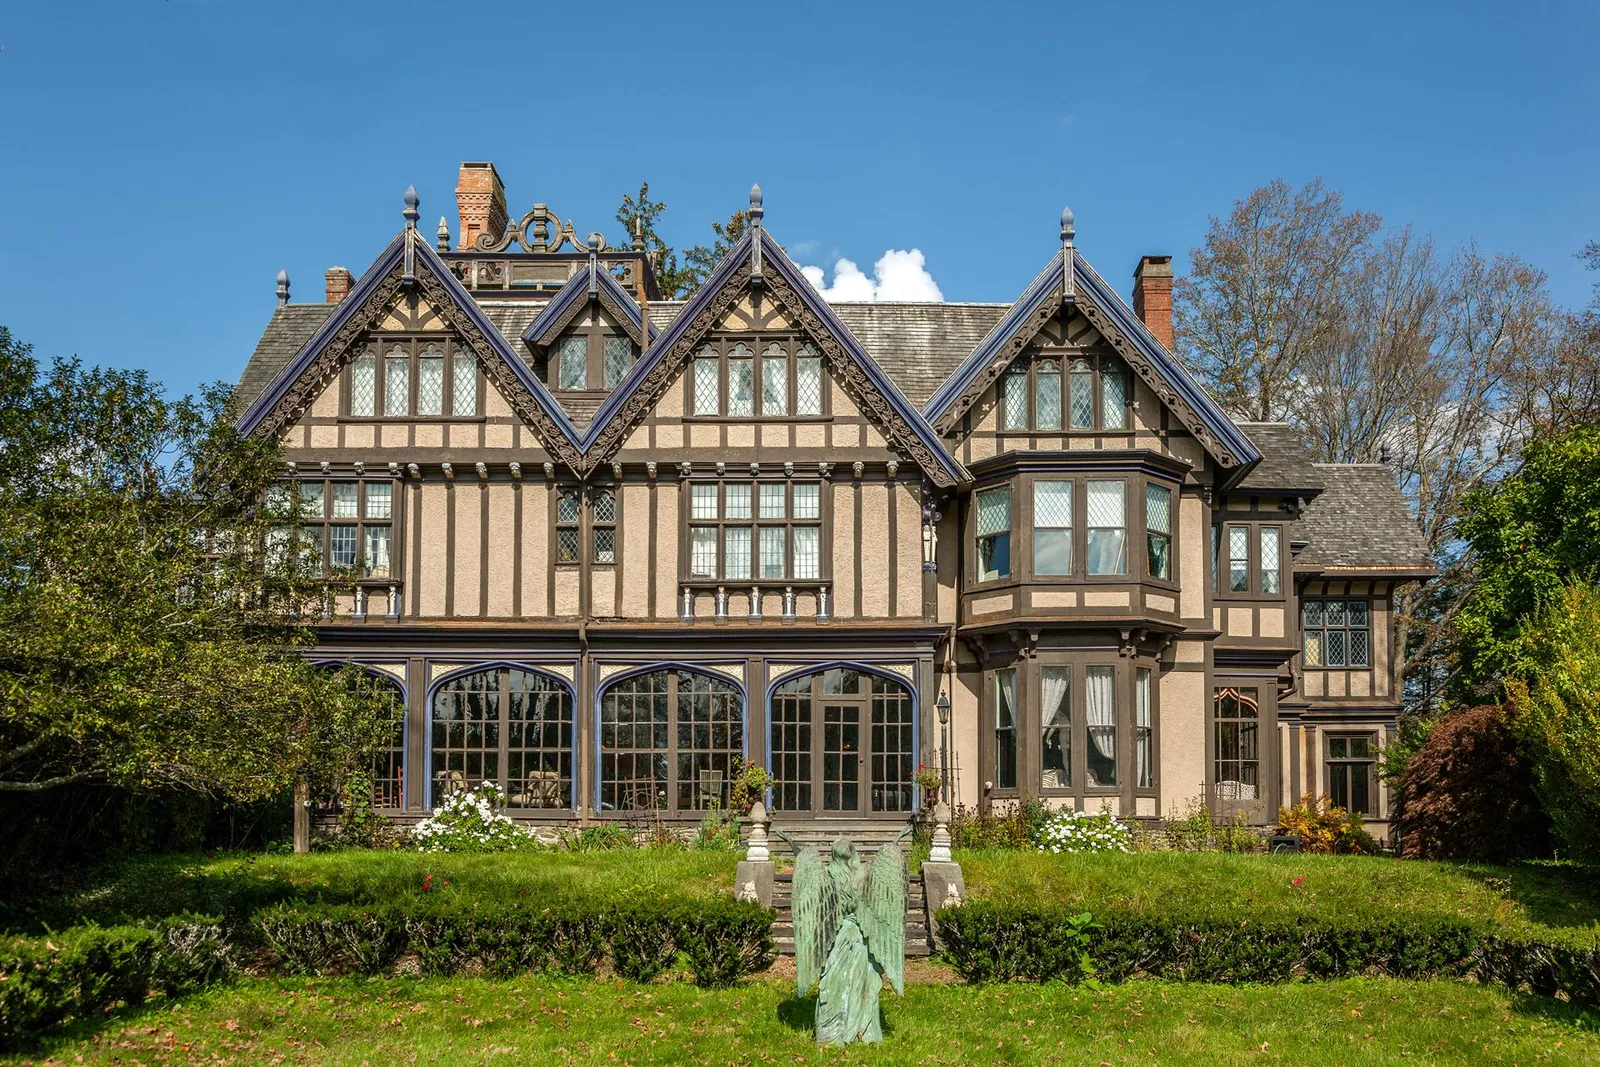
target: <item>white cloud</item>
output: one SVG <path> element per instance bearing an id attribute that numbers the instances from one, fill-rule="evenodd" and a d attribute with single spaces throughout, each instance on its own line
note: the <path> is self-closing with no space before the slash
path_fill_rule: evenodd
<path id="1" fill-rule="evenodd" d="M 854 261 L 841 257 L 834 264 L 834 281 L 828 286 L 824 269 L 816 266 L 802 266 L 801 271 L 823 298 L 831 302 L 853 301 L 872 302 L 912 301 L 939 302 L 944 300 L 941 290 L 926 268 L 924 254 L 916 248 L 909 250 L 887 250 L 873 266 L 873 278 L 867 277 Z"/>

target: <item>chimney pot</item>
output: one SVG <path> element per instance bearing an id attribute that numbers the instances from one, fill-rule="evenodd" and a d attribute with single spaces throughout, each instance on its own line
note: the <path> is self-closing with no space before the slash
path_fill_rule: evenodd
<path id="1" fill-rule="evenodd" d="M 325 272 L 325 283 L 326 303 L 331 304 L 337 304 L 343 301 L 349 294 L 353 285 L 353 275 L 347 268 L 340 266 L 334 266 Z"/>
<path id="2" fill-rule="evenodd" d="M 491 240 L 497 240 L 505 233 L 509 222 L 504 185 L 492 162 L 462 162 L 459 169 L 458 186 L 456 191 L 460 221 L 458 250 L 472 250 L 480 235 L 488 234 Z"/>
<path id="3" fill-rule="evenodd" d="M 1148 255 L 1142 257 L 1134 273 L 1133 310 L 1151 333 L 1166 349 L 1171 350 L 1173 345 L 1172 291 L 1173 287 L 1173 272 L 1170 255 Z"/>

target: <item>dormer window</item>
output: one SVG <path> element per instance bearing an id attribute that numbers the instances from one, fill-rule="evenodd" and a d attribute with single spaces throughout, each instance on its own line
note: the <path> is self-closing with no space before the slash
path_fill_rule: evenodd
<path id="1" fill-rule="evenodd" d="M 629 336 L 606 332 L 598 327 L 576 329 L 556 342 L 549 351 L 549 376 L 554 388 L 560 391 L 606 390 L 615 389 L 632 367 L 637 357 L 635 345 Z"/>
<path id="2" fill-rule="evenodd" d="M 391 417 L 476 417 L 478 413 L 478 370 L 475 355 L 445 341 L 405 341 L 369 345 L 350 364 L 345 412 L 352 418 Z"/>
<path id="3" fill-rule="evenodd" d="M 1016 360 L 1000 379 L 999 396 L 1002 432 L 1063 432 L 1126 431 L 1132 425 L 1128 409 L 1132 397 L 1127 366 L 1115 356 L 1078 356 L 1065 361 L 1054 357 Z"/>

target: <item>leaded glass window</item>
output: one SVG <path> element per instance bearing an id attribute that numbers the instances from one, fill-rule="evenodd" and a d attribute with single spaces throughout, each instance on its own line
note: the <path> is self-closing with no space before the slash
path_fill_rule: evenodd
<path id="1" fill-rule="evenodd" d="M 604 388 L 613 389 L 622 381 L 633 363 L 633 344 L 628 336 L 609 335 L 604 338 Z"/>
<path id="2" fill-rule="evenodd" d="M 1088 481 L 1086 485 L 1086 502 L 1087 506 L 1086 569 L 1089 575 L 1121 575 L 1127 573 L 1126 517 L 1126 484 L 1121 481 Z"/>
<path id="3" fill-rule="evenodd" d="M 694 360 L 694 414 L 699 415 L 720 415 L 719 359 L 708 350 L 703 350 Z"/>
<path id="4" fill-rule="evenodd" d="M 580 545 L 581 495 L 578 489 L 563 489 L 558 492 L 557 519 L 557 546 L 556 563 L 561 564 L 571 564 L 580 562 Z"/>
<path id="5" fill-rule="evenodd" d="M 287 527 L 275 527 L 269 536 L 268 548 L 279 561 L 292 543 L 296 548 L 298 565 L 307 576 L 355 569 L 364 578 L 388 578 L 390 565 L 392 485 L 386 481 L 341 481 L 305 480 L 298 482 L 298 491 L 286 498 L 287 484 L 269 491 L 268 505 L 276 515 L 286 516 L 292 499 L 299 529 L 292 534 Z"/>
<path id="6" fill-rule="evenodd" d="M 1085 360 L 1074 360 L 1069 371 L 1070 393 L 1069 402 L 1072 430 L 1094 429 L 1094 399 L 1093 395 L 1094 377 L 1093 368 Z"/>
<path id="7" fill-rule="evenodd" d="M 1150 483 L 1146 485 L 1147 570 L 1150 576 L 1164 580 L 1172 580 L 1171 548 L 1172 544 L 1172 490 L 1166 487 Z"/>
<path id="8" fill-rule="evenodd" d="M 788 384 L 788 360 L 781 346 L 775 343 L 767 347 L 762 360 L 762 414 L 767 416 L 788 414 L 787 388 Z"/>
<path id="9" fill-rule="evenodd" d="M 760 574 L 761 579 L 781 579 L 785 577 L 785 529 L 781 527 L 764 526 L 759 528 Z"/>
<path id="10" fill-rule="evenodd" d="M 1053 360 L 1041 360 L 1035 366 L 1035 427 L 1041 431 L 1059 431 L 1062 426 L 1062 394 L 1060 364 Z"/>
<path id="11" fill-rule="evenodd" d="M 1034 481 L 1034 575 L 1062 576 L 1072 574 L 1073 483 L 1069 481 L 1039 480 Z"/>
<path id="12" fill-rule="evenodd" d="M 1107 361 L 1100 370 L 1102 427 L 1106 429 L 1125 429 L 1127 425 L 1128 382 L 1126 368 L 1119 362 Z"/>
<path id="13" fill-rule="evenodd" d="M 558 347 L 558 388 L 562 390 L 581 390 L 587 388 L 588 341 L 586 335 L 576 334 L 562 338 Z"/>
<path id="14" fill-rule="evenodd" d="M 1368 600 L 1318 599 L 1302 600 L 1303 662 L 1307 668 L 1365 668 L 1371 666 L 1371 641 Z"/>
<path id="15" fill-rule="evenodd" d="M 592 500 L 592 561 L 597 564 L 615 564 L 616 540 L 616 499 L 613 490 L 603 489 L 595 491 Z"/>
<path id="16" fill-rule="evenodd" d="M 797 415 L 812 416 L 821 415 L 823 411 L 821 358 L 816 348 L 808 343 L 802 346 L 796 360 L 796 386 L 795 411 Z"/>
<path id="17" fill-rule="evenodd" d="M 978 581 L 987 581 L 1009 576 L 1011 570 L 1009 557 L 1010 521 L 1010 489 L 1006 485 L 979 491 L 976 495 L 976 524 Z"/>
<path id="18" fill-rule="evenodd" d="M 410 361 L 404 346 L 395 346 L 385 360 L 384 411 L 386 416 L 405 416 L 410 414 Z"/>
<path id="19" fill-rule="evenodd" d="M 748 580 L 751 576 L 751 531 L 749 527 L 729 526 L 723 528 L 724 548 L 724 570 L 723 577 L 730 580 Z"/>
<path id="20" fill-rule="evenodd" d="M 819 577 L 819 529 L 813 525 L 808 527 L 795 527 L 793 531 L 794 545 L 794 570 L 793 577 L 798 580 L 811 580 Z"/>
<path id="21" fill-rule="evenodd" d="M 351 376 L 351 396 L 349 410 L 350 415 L 354 417 L 369 417 L 375 415 L 376 389 L 376 357 L 369 349 L 367 353 L 356 358 L 352 363 Z"/>
<path id="22" fill-rule="evenodd" d="M 1267 595 L 1275 595 L 1281 593 L 1280 528 L 1274 525 L 1260 528 L 1261 592 Z"/>
<path id="23" fill-rule="evenodd" d="M 728 361 L 728 416 L 733 417 L 750 417 L 754 415 L 753 362 L 744 346 L 736 346 L 734 354 Z"/>
<path id="24" fill-rule="evenodd" d="M 443 410 L 444 384 L 444 360 L 442 351 L 436 345 L 429 345 L 423 352 L 419 360 L 418 377 L 417 415 L 441 415 Z"/>
<path id="25" fill-rule="evenodd" d="M 714 579 L 718 577 L 717 538 L 717 529 L 713 527 L 692 527 L 690 533 L 691 552 L 690 567 L 690 577 L 698 579 Z"/>
<path id="26" fill-rule="evenodd" d="M 1231 525 L 1227 528 L 1229 551 L 1230 592 L 1248 592 L 1250 585 L 1250 560 L 1249 555 L 1250 529 L 1246 526 Z"/>
<path id="27" fill-rule="evenodd" d="M 477 415 L 477 369 L 475 357 L 458 349 L 453 358 L 453 379 L 452 414 L 457 417 L 471 417 Z"/>
<path id="28" fill-rule="evenodd" d="M 1027 372 L 1025 367 L 1018 367 L 1007 372 L 1002 379 L 1003 405 L 1003 417 L 1002 428 L 1009 431 L 1020 431 L 1028 429 L 1028 391 Z"/>

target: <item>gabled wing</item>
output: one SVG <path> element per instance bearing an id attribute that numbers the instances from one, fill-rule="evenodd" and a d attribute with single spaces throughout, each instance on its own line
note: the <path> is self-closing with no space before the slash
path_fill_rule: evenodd
<path id="1" fill-rule="evenodd" d="M 906 914 L 908 893 L 906 858 L 898 844 L 891 844 L 879 850 L 867 873 L 863 904 L 861 912 L 863 932 L 874 959 L 880 964 L 896 992 L 903 994 Z"/>
<path id="2" fill-rule="evenodd" d="M 797 970 L 797 991 L 803 997 L 817 983 L 837 930 L 838 920 L 837 896 L 816 847 L 797 849 L 791 896 L 791 911 Z"/>

